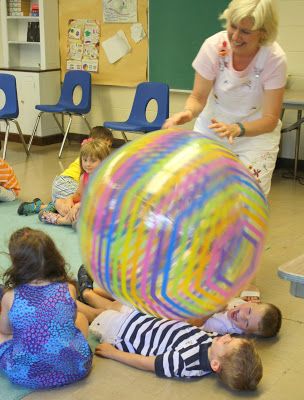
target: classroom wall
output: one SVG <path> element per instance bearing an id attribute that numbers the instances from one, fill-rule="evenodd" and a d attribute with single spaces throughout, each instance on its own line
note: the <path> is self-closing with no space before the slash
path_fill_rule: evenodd
<path id="1" fill-rule="evenodd" d="M 304 36 L 304 24 L 303 20 L 304 10 L 304 0 L 278 0 L 280 16 L 279 42 L 287 53 L 288 61 L 289 85 L 291 88 L 304 90 L 304 42 L 302 39 Z M 92 126 L 103 123 L 106 120 L 123 120 L 127 119 L 133 101 L 134 93 L 134 88 L 127 88 L 107 86 L 93 86 L 92 108 L 89 119 Z M 292 132 L 283 135 L 280 157 L 287 158 L 294 158 L 294 146 L 295 134 Z M 179 111 L 183 108 L 187 93 L 182 93 L 172 92 L 170 95 L 170 114 Z M 71 130 L 76 133 L 86 132 L 86 128 L 79 118 L 75 118 Z M 290 111 L 286 113 L 283 121 L 284 125 L 292 123 L 296 118 L 296 111 Z M 152 119 L 155 114 L 155 108 L 153 104 L 148 108 L 148 116 Z M 304 160 L 304 140 L 302 140 L 300 154 L 300 158 Z M 2 59 L 2 46 L 0 40 L 0 66 Z M 193 122 L 185 126 L 185 129 L 192 129 Z M 120 137 L 118 133 L 114 135 Z"/>
<path id="2" fill-rule="evenodd" d="M 279 39 L 278 41 L 285 51 L 287 55 L 288 63 L 288 72 L 289 76 L 288 81 L 288 88 L 295 90 L 304 90 L 304 22 L 303 18 L 304 12 L 304 0 L 278 0 L 280 16 Z M 282 134 L 281 152 L 279 156 L 283 158 L 294 158 L 295 135 L 295 131 Z M 291 110 L 285 113 L 283 121 L 283 127 L 292 123 L 297 119 L 297 111 Z M 302 141 L 299 156 L 300 159 L 304 159 L 304 152 L 303 127 L 302 130 Z"/>

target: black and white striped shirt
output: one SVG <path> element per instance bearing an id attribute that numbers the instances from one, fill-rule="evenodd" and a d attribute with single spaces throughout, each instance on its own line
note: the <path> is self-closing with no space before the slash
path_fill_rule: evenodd
<path id="1" fill-rule="evenodd" d="M 212 372 L 208 358 L 208 349 L 212 342 L 212 336 L 201 330 L 185 322 L 162 319 L 133 311 L 124 322 L 121 327 L 115 343 L 116 348 L 126 352 L 135 353 L 147 356 L 152 355 L 156 356 L 155 367 L 155 373 L 159 376 L 185 378 L 199 377 Z"/>

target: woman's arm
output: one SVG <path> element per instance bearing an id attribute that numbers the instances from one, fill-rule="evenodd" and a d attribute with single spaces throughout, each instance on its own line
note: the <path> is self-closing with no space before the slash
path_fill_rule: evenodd
<path id="1" fill-rule="evenodd" d="M 118 350 L 112 345 L 108 343 L 102 343 L 96 347 L 95 352 L 96 355 L 111 359 L 122 363 L 142 370 L 155 372 L 155 362 L 156 356 L 145 356 L 137 354 L 130 353 Z"/>
<path id="2" fill-rule="evenodd" d="M 193 118 L 197 117 L 204 108 L 213 85 L 213 81 L 208 80 L 202 77 L 196 72 L 194 82 L 193 89 L 185 104 L 184 110 L 173 115 L 166 120 L 162 128 L 164 129 L 171 128 L 176 125 L 181 125 L 186 123 L 192 121 Z"/>
<path id="3" fill-rule="evenodd" d="M 248 121 L 242 122 L 245 129 L 245 136 L 255 136 L 273 131 L 277 125 L 280 115 L 282 107 L 284 93 L 285 87 L 279 89 L 267 90 L 264 93 L 264 98 L 262 108 L 262 117 L 256 120 L 252 121 Z M 218 133 L 220 137 L 227 137 L 230 143 L 232 143 L 234 137 L 240 136 L 241 130 L 240 126 L 236 124 L 227 124 L 223 122 L 212 119 L 211 124 L 209 128 L 214 130 L 214 132 Z"/>

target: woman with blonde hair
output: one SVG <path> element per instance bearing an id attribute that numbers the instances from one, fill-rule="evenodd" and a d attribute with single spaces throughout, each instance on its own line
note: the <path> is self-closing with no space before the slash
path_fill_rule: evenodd
<path id="1" fill-rule="evenodd" d="M 169 128 L 189 122 L 196 118 L 194 130 L 208 135 L 224 144 L 237 154 L 240 159 L 260 183 L 261 187 L 266 195 L 270 192 L 272 174 L 274 169 L 279 148 L 281 124 L 280 116 L 286 79 L 286 57 L 284 52 L 276 41 L 278 26 L 278 18 L 273 0 L 232 0 L 220 17 L 224 22 L 226 29 L 206 39 L 193 62 L 192 66 L 195 70 L 195 76 L 193 89 L 186 102 L 184 110 L 173 115 L 165 121 L 163 128 Z"/>

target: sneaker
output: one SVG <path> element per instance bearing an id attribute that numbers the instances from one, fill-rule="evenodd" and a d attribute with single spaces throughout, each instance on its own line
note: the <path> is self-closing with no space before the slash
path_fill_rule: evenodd
<path id="1" fill-rule="evenodd" d="M 27 216 L 28 215 L 35 214 L 40 212 L 40 208 L 43 203 L 42 202 L 39 198 L 35 198 L 32 202 L 25 202 L 21 203 L 17 211 L 18 214 L 21 215 Z"/>
<path id="2" fill-rule="evenodd" d="M 88 274 L 86 269 L 84 265 L 81 265 L 78 271 L 77 278 L 78 276 L 78 284 L 79 296 L 79 300 L 85 303 L 85 301 L 83 297 L 83 293 L 85 289 L 93 289 L 93 281 L 89 275 Z"/>
<path id="3" fill-rule="evenodd" d="M 45 208 L 44 207 L 44 211 L 57 212 L 54 202 L 49 202 Z"/>

